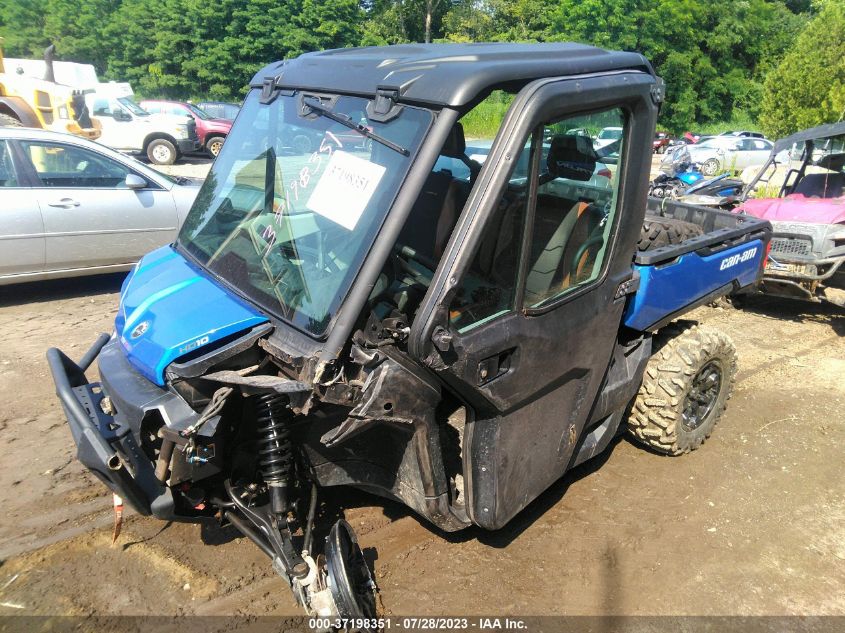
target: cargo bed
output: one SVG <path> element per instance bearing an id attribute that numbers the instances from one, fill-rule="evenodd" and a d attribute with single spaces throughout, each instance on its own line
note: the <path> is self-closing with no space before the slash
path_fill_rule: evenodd
<path id="1" fill-rule="evenodd" d="M 687 311 L 714 300 L 719 297 L 752 285 L 757 281 L 764 264 L 772 230 L 769 221 L 665 199 L 648 198 L 646 219 L 662 217 L 685 221 L 702 227 L 704 234 L 675 244 L 638 253 L 634 259 L 635 276 L 639 278 L 639 287 L 629 302 L 624 319 L 625 325 L 638 331 L 655 331 Z"/>

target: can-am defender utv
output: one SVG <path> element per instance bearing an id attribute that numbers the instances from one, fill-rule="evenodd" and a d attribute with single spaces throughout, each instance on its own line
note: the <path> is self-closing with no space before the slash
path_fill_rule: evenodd
<path id="1" fill-rule="evenodd" d="M 688 325 L 664 327 L 685 310 L 757 281 L 769 236 L 768 222 L 656 199 L 644 227 L 651 143 L 663 86 L 644 57 L 571 44 L 407 45 L 330 51 L 270 65 L 257 73 L 240 114 L 175 243 L 146 256 L 124 281 L 113 336 L 103 335 L 77 364 L 56 348 L 47 354 L 81 461 L 138 512 L 168 520 L 228 522 L 260 546 L 309 614 L 366 617 L 374 612 L 374 584 L 349 525 L 338 521 L 323 544 L 313 540 L 318 489 L 328 486 L 352 486 L 400 501 L 443 530 L 499 529 L 564 473 L 606 448 L 621 426 L 659 452 L 679 454 L 696 448 L 709 436 L 729 396 L 735 368 L 734 347 L 721 332 Z M 459 119 L 483 102 L 509 105 L 494 139 L 466 139 Z M 623 130 L 621 140 L 596 150 L 589 135 L 609 125 Z M 320 139 L 308 154 L 296 149 L 296 136 Z M 101 382 L 89 382 L 83 374 L 97 358 Z"/>

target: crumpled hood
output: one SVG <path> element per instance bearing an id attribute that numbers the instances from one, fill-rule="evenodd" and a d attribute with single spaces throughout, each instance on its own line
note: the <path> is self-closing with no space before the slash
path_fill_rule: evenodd
<path id="1" fill-rule="evenodd" d="M 115 323 L 115 330 L 130 363 L 143 375 L 156 384 L 164 385 L 164 373 L 167 366 L 174 361 L 224 338 L 252 328 L 269 320 L 265 316 L 228 292 L 201 273 L 170 247 L 166 246 L 145 256 L 125 280 L 121 291 L 120 304 Z"/>
<path id="2" fill-rule="evenodd" d="M 809 198 L 799 194 L 792 194 L 783 198 L 751 199 L 745 201 L 733 212 L 744 212 L 755 217 L 772 221 L 793 221 L 823 224 L 833 224 L 845 222 L 845 197 L 835 198 Z"/>

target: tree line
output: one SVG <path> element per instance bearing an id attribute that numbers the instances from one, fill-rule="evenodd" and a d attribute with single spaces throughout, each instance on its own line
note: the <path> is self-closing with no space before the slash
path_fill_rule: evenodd
<path id="1" fill-rule="evenodd" d="M 148 97 L 240 100 L 252 75 L 266 63 L 320 49 L 430 41 L 579 41 L 607 48 L 643 52 L 667 82 L 667 99 L 661 115 L 661 126 L 677 133 L 710 122 L 759 121 L 769 133 L 783 134 L 822 117 L 832 117 L 841 104 L 845 110 L 845 2 L 837 0 L 539 0 L 214 0 L 0 0 L 0 34 L 9 57 L 39 57 L 50 42 L 56 45 L 58 59 L 94 64 L 102 78 L 130 82 L 138 94 Z M 821 55 L 826 66 L 814 74 L 807 64 L 818 66 L 819 42 L 828 47 Z M 808 95 L 814 100 L 809 106 L 801 101 Z M 803 90 L 808 79 L 813 90 Z"/>

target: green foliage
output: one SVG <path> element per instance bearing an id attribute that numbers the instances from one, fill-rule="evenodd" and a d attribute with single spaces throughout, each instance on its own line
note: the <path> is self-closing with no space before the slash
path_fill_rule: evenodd
<path id="1" fill-rule="evenodd" d="M 842 0 L 548 0 L 215 0 L 0 0 L 0 29 L 8 56 L 39 57 L 50 42 L 56 43 L 59 59 L 93 63 L 104 78 L 131 82 L 138 94 L 151 97 L 241 99 L 251 76 L 268 62 L 319 49 L 425 41 L 427 36 L 436 41 L 575 41 L 643 53 L 667 82 L 667 96 L 659 126 L 676 133 L 711 123 L 744 117 L 753 122 L 764 102 L 767 130 L 776 131 L 802 125 L 806 117 L 798 107 L 787 123 L 773 113 L 779 100 L 796 109 L 799 87 L 818 95 L 816 110 L 845 109 L 841 75 L 832 70 L 842 58 L 842 34 L 824 26 L 826 19 L 834 23 L 843 10 Z M 807 81 L 788 80 L 798 87 L 779 90 L 787 77 L 800 77 L 813 51 L 829 62 Z M 828 18 L 813 21 L 814 32 L 798 37 L 814 11 L 823 6 Z M 468 123 L 483 131 L 486 124 L 481 119 Z M 491 117 L 499 105 L 489 105 Z"/>
<path id="2" fill-rule="evenodd" d="M 550 4 L 544 0 L 489 0 L 482 2 L 471 0 L 455 2 L 443 19 L 445 40 L 459 42 L 488 41 L 520 41 L 527 42 L 547 40 L 550 26 Z"/>
<path id="3" fill-rule="evenodd" d="M 474 108 L 467 113 L 461 120 L 466 138 L 471 139 L 492 139 L 500 128 L 503 119 L 514 98 L 512 94 L 497 90 L 493 92 Z"/>
<path id="4" fill-rule="evenodd" d="M 704 136 L 717 135 L 723 132 L 731 130 L 737 131 L 741 130 L 756 131 L 761 131 L 759 126 L 754 118 L 746 111 L 734 109 L 733 115 L 730 119 L 723 121 L 716 121 L 698 125 L 694 130 Z"/>
<path id="5" fill-rule="evenodd" d="M 5 40 L 3 46 L 5 53 L 11 57 L 41 57 L 45 47 L 49 45 L 49 41 L 44 31 L 47 0 L 0 0 L 0 34 Z"/>
<path id="6" fill-rule="evenodd" d="M 840 0 L 825 0 L 820 12 L 807 26 L 797 39 L 794 46 L 766 79 L 760 121 L 763 128 L 770 135 L 783 136 L 801 129 L 845 119 L 845 4 Z"/>
<path id="7" fill-rule="evenodd" d="M 661 124 L 672 131 L 679 132 L 697 123 L 730 119 L 735 107 L 754 113 L 760 98 L 760 87 L 770 59 L 781 55 L 805 19 L 791 13 L 782 2 L 763 0 L 565 0 L 559 4 L 552 17 L 555 39 L 581 41 L 605 47 L 643 52 L 667 82 L 667 94 Z"/>

